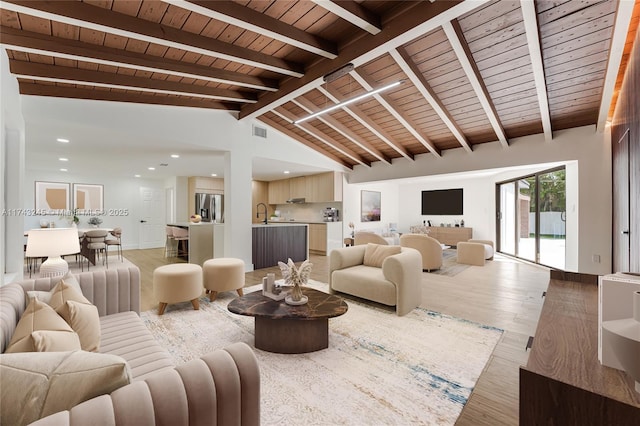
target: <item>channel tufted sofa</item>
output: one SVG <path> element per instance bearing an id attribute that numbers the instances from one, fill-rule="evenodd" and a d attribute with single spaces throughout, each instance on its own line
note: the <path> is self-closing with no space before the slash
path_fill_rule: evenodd
<path id="1" fill-rule="evenodd" d="M 238 342 L 177 367 L 166 349 L 160 346 L 139 316 L 140 304 L 140 270 L 136 267 L 74 274 L 84 297 L 97 307 L 100 322 L 101 338 L 99 353 L 120 361 L 126 367 L 120 375 L 127 379 L 123 386 L 72 405 L 65 410 L 42 415 L 26 412 L 33 402 L 31 397 L 24 401 L 15 401 L 15 393 L 10 390 L 18 387 L 38 389 L 36 384 L 10 382 L 27 377 L 31 380 L 42 382 L 44 374 L 39 370 L 53 357 L 91 356 L 102 357 L 106 356 L 86 351 L 5 353 L 17 325 L 27 306 L 26 292 L 34 290 L 47 292 L 54 288 L 60 279 L 45 278 L 25 280 L 0 287 L 0 366 L 2 370 L 0 390 L 3 400 L 3 419 L 10 406 L 20 405 L 21 424 L 32 422 L 38 425 L 119 425 L 123 424 L 148 425 L 160 424 L 183 425 L 259 425 L 260 389 L 259 369 L 255 355 L 248 345 Z M 21 364 L 26 360 L 33 366 L 15 368 L 17 358 Z M 49 377 L 49 384 L 53 389 L 56 377 Z M 20 375 L 24 370 L 32 375 Z"/>

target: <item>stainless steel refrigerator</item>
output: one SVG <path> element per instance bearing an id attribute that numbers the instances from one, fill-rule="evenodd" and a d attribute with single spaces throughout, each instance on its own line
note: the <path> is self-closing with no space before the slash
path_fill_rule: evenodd
<path id="1" fill-rule="evenodd" d="M 213 194 L 195 193 L 195 210 L 196 214 L 200 214 L 202 222 L 224 223 L 224 196 L 219 194 Z"/>

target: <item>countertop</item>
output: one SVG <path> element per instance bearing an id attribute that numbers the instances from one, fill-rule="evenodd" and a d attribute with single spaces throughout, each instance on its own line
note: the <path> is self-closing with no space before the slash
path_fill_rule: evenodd
<path id="1" fill-rule="evenodd" d="M 252 227 L 256 228 L 257 227 L 280 227 L 301 226 L 306 226 L 309 224 L 305 222 L 294 222 L 288 221 L 290 222 L 269 222 L 268 224 L 260 223 L 256 223 L 252 224 Z"/>
<path id="2" fill-rule="evenodd" d="M 340 221 L 331 222 L 323 221 L 305 221 L 299 220 L 287 221 L 281 220 L 283 221 L 269 221 L 270 224 L 283 224 L 287 223 L 310 224 L 318 224 L 337 223 L 343 223 Z"/>
<path id="3" fill-rule="evenodd" d="M 170 223 L 166 225 L 169 226 L 184 227 L 195 226 L 216 225 L 224 225 L 223 223 L 203 222 L 198 223 L 184 222 L 177 222 L 173 223 Z"/>

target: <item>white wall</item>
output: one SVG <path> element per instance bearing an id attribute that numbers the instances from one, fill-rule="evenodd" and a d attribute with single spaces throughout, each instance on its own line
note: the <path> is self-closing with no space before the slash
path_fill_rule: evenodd
<path id="1" fill-rule="evenodd" d="M 400 209 L 405 210 L 404 200 L 401 199 L 398 192 L 398 184 L 391 182 L 376 182 L 369 184 L 348 184 L 343 187 L 343 211 L 342 215 L 343 225 L 343 235 L 350 235 L 351 230 L 348 226 L 349 222 L 353 222 L 355 226 L 356 231 L 376 228 L 377 229 L 382 228 L 386 230 L 390 223 L 400 223 Z M 362 222 L 360 219 L 361 211 L 361 190 L 381 192 L 381 220 L 378 222 Z"/>
<path id="2" fill-rule="evenodd" d="M 477 146 L 472 155 L 461 149 L 445 151 L 441 160 L 429 154 L 418 156 L 414 162 L 404 159 L 394 160 L 391 166 L 376 162 L 370 169 L 359 165 L 348 176 L 349 185 L 384 181 L 389 179 L 410 178 L 468 171 L 481 171 L 489 169 L 548 163 L 576 163 L 567 169 L 567 194 L 568 216 L 575 211 L 578 223 L 567 221 L 567 250 L 572 251 L 571 245 L 575 245 L 575 259 L 567 257 L 567 267 L 579 272 L 595 274 L 606 274 L 611 272 L 611 152 L 608 132 L 596 133 L 594 125 L 554 132 L 554 139 L 550 142 L 545 141 L 543 135 L 535 135 L 511 140 L 511 145 L 505 149 L 496 142 Z M 464 223 L 474 227 L 474 237 L 486 235 L 495 238 L 495 225 L 493 219 L 475 213 Z M 419 203 L 408 198 L 400 200 L 402 212 L 411 211 L 411 203 Z M 482 191 L 487 198 L 494 199 L 492 183 L 490 190 Z M 479 200 L 481 214 L 486 206 L 485 200 Z M 600 255 L 600 262 L 592 262 L 593 255 Z M 572 174 L 578 178 L 575 183 L 570 182 Z M 493 215 L 494 208 L 492 203 L 488 208 Z M 465 204 L 465 217 L 468 211 Z"/>
<path id="3" fill-rule="evenodd" d="M 34 181 L 41 181 L 96 184 L 103 184 L 105 216 L 100 216 L 103 220 L 101 226 L 110 228 L 121 227 L 123 231 L 122 238 L 123 249 L 137 249 L 139 245 L 139 231 L 140 187 L 147 187 L 157 189 L 164 193 L 165 181 L 158 179 L 116 178 L 112 177 L 95 175 L 89 176 L 77 175 L 64 172 L 46 172 L 26 170 L 25 174 L 24 199 L 24 209 L 34 209 Z M 54 221 L 56 227 L 68 227 L 69 223 L 65 219 L 61 219 L 57 216 L 26 216 L 24 222 L 24 231 L 39 227 L 40 220 Z M 87 223 L 89 217 L 80 216 L 79 228 L 90 227 Z M 110 210 L 126 210 L 127 214 L 122 215 L 110 213 Z"/>

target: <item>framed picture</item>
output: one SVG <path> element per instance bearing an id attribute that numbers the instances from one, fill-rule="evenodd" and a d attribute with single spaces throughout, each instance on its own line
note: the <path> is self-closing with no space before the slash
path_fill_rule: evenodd
<path id="1" fill-rule="evenodd" d="M 58 215 L 63 214 L 63 210 L 70 210 L 70 183 L 53 182 L 35 181 L 35 203 L 34 207 L 37 213 L 37 214 L 48 215 Z"/>
<path id="2" fill-rule="evenodd" d="M 73 208 L 80 214 L 98 215 L 104 209 L 103 196 L 103 185 L 95 184 L 85 184 L 73 183 Z"/>
<path id="3" fill-rule="evenodd" d="M 381 193 L 376 191 L 371 191 L 361 190 L 361 222 L 377 222 L 381 220 Z"/>

